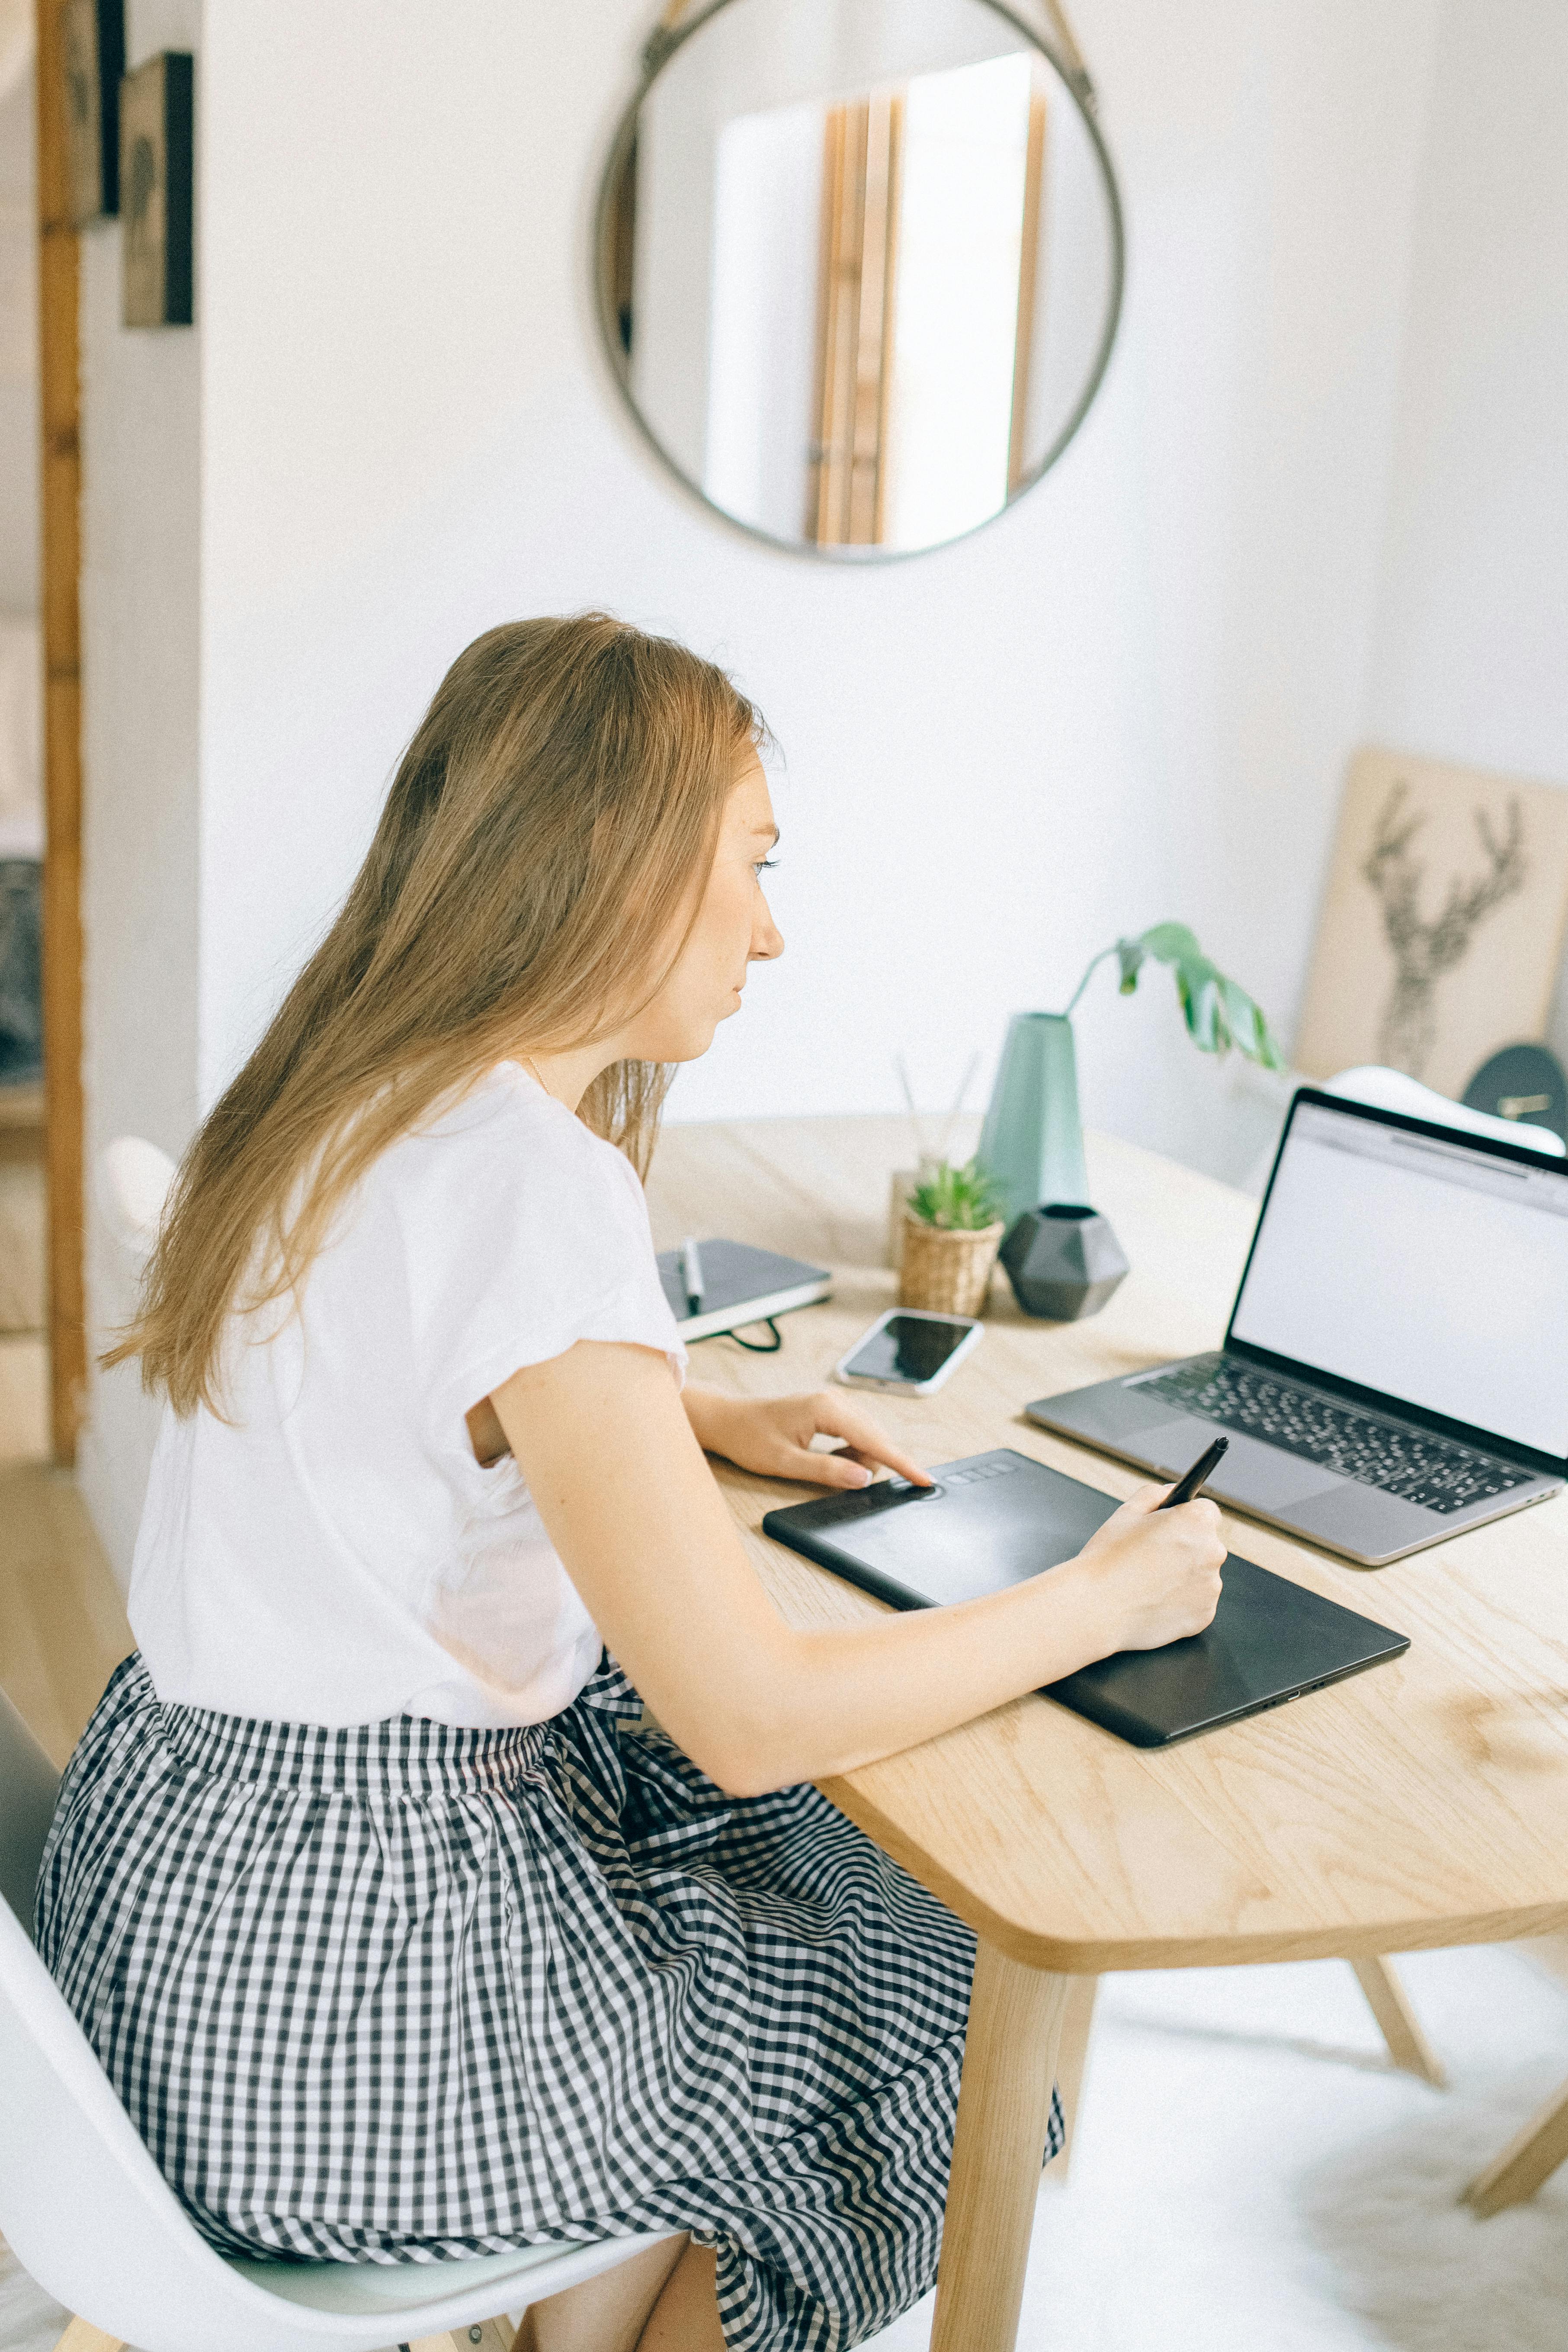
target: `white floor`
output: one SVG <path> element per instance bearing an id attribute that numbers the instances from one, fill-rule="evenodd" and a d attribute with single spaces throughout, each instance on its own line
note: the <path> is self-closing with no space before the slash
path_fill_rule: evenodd
<path id="1" fill-rule="evenodd" d="M 1331 1963 L 1121 1978 L 1103 1986 L 1070 2180 L 1042 2190 L 1018 2342 L 1028 2352 L 1563 2352 L 1568 2344 L 1568 2167 L 1530 2205 L 1480 2223 L 1455 2202 L 1459 2189 L 1568 2072 L 1568 1988 L 1514 1949 L 1489 1948 L 1411 1957 L 1398 1964 L 1414 2001 L 1453 2079 L 1442 2094 L 1391 2070 L 1350 1969 Z M 877 2339 L 878 2352 L 925 2352 L 931 2320 L 926 2304 Z"/>
<path id="2" fill-rule="evenodd" d="M 1019 2341 L 1025 2352 L 1563 2352 L 1568 2344 L 1568 2166 L 1530 2204 L 1481 2224 L 1456 2202 L 1458 2190 L 1568 2072 L 1568 1987 L 1517 1948 L 1499 1948 L 1412 1957 L 1399 1964 L 1413 1999 L 1453 2078 L 1444 2094 L 1392 2072 L 1349 1968 L 1331 1963 L 1110 1979 L 1102 1992 L 1070 2181 L 1042 2190 Z M 0 2273 L 0 2352 L 50 2352 L 61 2321 L 31 2281 Z M 929 2302 L 876 2340 L 879 2352 L 926 2352 Z"/>

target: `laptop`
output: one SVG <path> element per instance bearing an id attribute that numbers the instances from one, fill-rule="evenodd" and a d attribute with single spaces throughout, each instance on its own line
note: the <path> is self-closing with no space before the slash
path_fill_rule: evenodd
<path id="1" fill-rule="evenodd" d="M 1039 1573 L 1073 1556 L 1118 1506 L 1115 1500 L 1012 1449 L 1002 1448 L 938 1467 L 929 1490 L 896 1479 L 769 1512 L 763 1532 L 896 1607 L 909 1609 L 971 1601 Z M 1215 1620 L 1203 1633 L 1154 1651 L 1118 1653 L 1047 1687 L 1046 1695 L 1138 1747 L 1162 1747 L 1278 1706 L 1405 1652 L 1408 1638 L 1233 1555 L 1225 1563 L 1223 1594 Z"/>
<path id="2" fill-rule="evenodd" d="M 1568 1474 L 1568 1160 L 1303 1087 L 1291 1104 L 1222 1349 L 1030 1403 L 1029 1420 L 1164 1477 L 1179 1473 L 1222 1428 L 1230 1448 L 1205 1490 L 1226 1505 L 1369 1568 L 1383 1565 L 1556 1494 Z"/>

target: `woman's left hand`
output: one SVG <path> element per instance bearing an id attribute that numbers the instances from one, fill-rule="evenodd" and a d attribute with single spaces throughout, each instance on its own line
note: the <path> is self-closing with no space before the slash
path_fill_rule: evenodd
<path id="1" fill-rule="evenodd" d="M 763 1475 L 805 1481 L 836 1488 L 860 1488 L 870 1483 L 874 1468 L 879 1465 L 921 1486 L 931 1484 L 927 1473 L 888 1437 L 855 1402 L 826 1390 L 766 1400 L 744 1400 L 689 1382 L 683 1399 L 695 1433 L 705 1451 L 720 1454 L 741 1467 Z M 837 1451 L 813 1450 L 811 1441 L 819 1434 L 842 1441 Z"/>

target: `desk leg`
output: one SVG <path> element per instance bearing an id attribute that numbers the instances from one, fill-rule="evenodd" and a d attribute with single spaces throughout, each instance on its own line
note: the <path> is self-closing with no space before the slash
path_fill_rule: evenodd
<path id="1" fill-rule="evenodd" d="M 1482 2219 L 1531 2198 L 1553 2170 L 1568 2160 L 1568 2089 L 1566 2085 L 1526 2125 L 1513 2141 L 1463 2192 L 1463 2198 Z"/>
<path id="2" fill-rule="evenodd" d="M 1066 2185 L 1076 2139 L 1088 2050 L 1100 1979 L 1097 1975 L 1069 1978 L 1055 2073 L 1065 2126 L 1064 2146 L 1046 2171 L 1046 2179 L 1057 2187 Z"/>
<path id="3" fill-rule="evenodd" d="M 979 1944 L 971 2000 L 931 2352 L 1014 2352 L 1061 2031 L 1073 1980 L 1027 1969 L 983 1941 Z"/>
<path id="4" fill-rule="evenodd" d="M 1370 1957 L 1351 1963 L 1384 2039 L 1394 2065 L 1438 2087 L 1447 2087 L 1446 2072 L 1423 2032 L 1390 1960 Z"/>

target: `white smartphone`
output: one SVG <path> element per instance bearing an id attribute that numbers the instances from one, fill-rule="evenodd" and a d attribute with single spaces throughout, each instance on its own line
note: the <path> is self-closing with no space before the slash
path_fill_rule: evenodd
<path id="1" fill-rule="evenodd" d="M 924 1396 L 939 1389 L 961 1361 L 979 1344 L 984 1328 L 980 1320 L 898 1307 L 884 1313 L 836 1368 L 836 1377 L 844 1383 Z"/>

